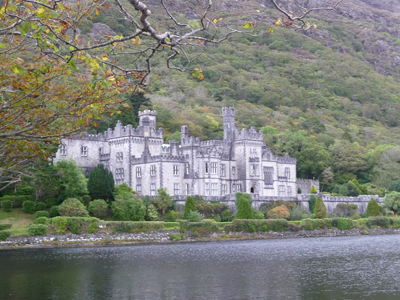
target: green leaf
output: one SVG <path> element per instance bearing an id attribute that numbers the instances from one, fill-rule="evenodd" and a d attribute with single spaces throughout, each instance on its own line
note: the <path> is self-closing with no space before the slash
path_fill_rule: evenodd
<path id="1" fill-rule="evenodd" d="M 70 60 L 68 63 L 68 64 L 72 69 L 77 70 L 78 70 L 77 65 L 76 67 L 76 62 L 74 60 Z"/>
<path id="2" fill-rule="evenodd" d="M 24 21 L 21 23 L 21 27 L 24 32 L 25 32 L 29 31 L 30 27 L 30 23 L 26 21 Z"/>

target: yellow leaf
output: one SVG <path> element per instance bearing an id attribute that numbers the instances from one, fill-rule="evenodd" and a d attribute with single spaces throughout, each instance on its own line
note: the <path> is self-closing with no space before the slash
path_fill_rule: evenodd
<path id="1" fill-rule="evenodd" d="M 37 11 L 37 14 L 41 14 L 45 12 L 45 10 L 44 9 L 40 7 Z"/>
<path id="2" fill-rule="evenodd" d="M 281 18 L 279 18 L 275 23 L 275 25 L 282 25 Z"/>
<path id="3" fill-rule="evenodd" d="M 273 33 L 274 31 L 272 27 L 269 29 L 269 33 Z"/>
<path id="4" fill-rule="evenodd" d="M 214 19 L 213 22 L 215 24 L 219 21 L 216 19 Z"/>
<path id="5" fill-rule="evenodd" d="M 255 25 L 251 22 L 247 23 L 242 27 L 247 29 L 253 26 Z"/>
<path id="6" fill-rule="evenodd" d="M 16 67 L 14 67 L 13 72 L 16 73 L 20 73 L 19 69 Z"/>
<path id="7" fill-rule="evenodd" d="M 133 39 L 132 40 L 133 45 L 140 45 L 141 43 L 140 38 L 137 36 Z M 168 38 L 167 39 L 168 41 Z"/>
<path id="8" fill-rule="evenodd" d="M 317 29 L 317 25 L 315 24 L 313 25 L 314 29 Z"/>
<path id="9" fill-rule="evenodd" d="M 108 57 L 106 56 L 102 56 L 102 60 L 105 61 L 109 60 L 108 59 Z"/>

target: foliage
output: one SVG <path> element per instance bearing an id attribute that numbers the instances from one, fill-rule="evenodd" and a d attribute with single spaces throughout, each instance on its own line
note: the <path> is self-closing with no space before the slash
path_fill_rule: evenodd
<path id="1" fill-rule="evenodd" d="M 44 211 L 36 211 L 34 218 L 35 219 L 42 217 L 44 217 L 49 218 L 49 214 L 48 212 L 43 210 Z"/>
<path id="2" fill-rule="evenodd" d="M 119 232 L 138 232 L 155 231 L 159 229 L 163 228 L 164 224 L 163 222 L 158 222 L 142 221 L 138 222 L 122 221 L 114 221 L 112 222 L 106 222 L 106 226 L 112 230 L 114 233 L 114 231 Z"/>
<path id="3" fill-rule="evenodd" d="M 22 207 L 23 211 L 26 213 L 32 214 L 35 213 L 35 203 L 33 201 L 27 200 L 28 201 L 24 201 Z"/>
<path id="4" fill-rule="evenodd" d="M 290 213 L 288 209 L 285 205 L 281 205 L 281 206 L 276 207 L 271 210 L 267 213 L 267 217 L 271 219 L 288 219 L 290 215 Z"/>
<path id="5" fill-rule="evenodd" d="M 80 196 L 87 194 L 87 181 L 84 175 L 83 169 L 77 165 L 74 160 L 70 159 L 71 160 L 61 160 L 57 162 L 56 167 L 56 173 L 58 176 L 60 184 L 60 189 L 59 193 L 58 200 L 61 201 L 68 198 L 72 198 Z"/>
<path id="6" fill-rule="evenodd" d="M 47 225 L 49 222 L 49 218 L 48 218 L 44 216 L 40 217 L 39 217 L 34 220 L 34 224 L 42 224 Z"/>
<path id="7" fill-rule="evenodd" d="M 11 234 L 11 232 L 9 231 L 4 230 L 0 230 L 0 241 L 6 241 L 6 240 Z"/>
<path id="8" fill-rule="evenodd" d="M 90 202 L 88 207 L 88 211 L 93 214 L 93 216 L 100 219 L 105 217 L 107 214 L 108 206 L 106 202 L 102 199 L 98 199 Z"/>
<path id="9" fill-rule="evenodd" d="M 250 204 L 251 207 L 252 201 L 251 195 L 247 193 L 237 192 L 235 195 L 235 204 L 236 208 L 238 208 L 239 202 L 242 197 L 244 197 Z"/>
<path id="10" fill-rule="evenodd" d="M 255 210 L 253 210 L 253 219 L 264 219 L 265 217 L 263 213 L 259 211 Z"/>
<path id="11" fill-rule="evenodd" d="M 182 218 L 184 219 L 188 219 L 188 216 L 191 211 L 197 211 L 196 206 L 196 205 L 192 196 L 188 196 L 185 202 L 184 210 Z"/>
<path id="12" fill-rule="evenodd" d="M 72 198 L 68 198 L 61 204 L 60 204 L 58 208 L 60 216 L 77 217 L 87 217 L 90 215 L 89 214 L 85 207 L 78 199 Z"/>
<path id="13" fill-rule="evenodd" d="M 12 201 L 12 207 L 14 208 L 18 207 L 22 207 L 22 203 L 26 200 L 33 200 L 33 197 L 30 195 L 6 195 L 0 198 L 0 202 L 2 202 L 4 200 L 8 200 Z"/>
<path id="14" fill-rule="evenodd" d="M 358 206 L 354 204 L 342 203 L 338 203 L 332 214 L 333 215 L 337 217 L 344 217 L 348 218 L 353 216 L 353 215 L 357 214 L 357 210 Z"/>
<path id="15" fill-rule="evenodd" d="M 166 213 L 165 217 L 167 222 L 176 222 L 179 216 L 179 212 L 178 211 L 170 210 L 170 211 Z"/>
<path id="16" fill-rule="evenodd" d="M 341 230 L 348 230 L 353 228 L 353 220 L 348 218 L 339 218 L 337 222 L 336 227 L 340 229 Z"/>
<path id="17" fill-rule="evenodd" d="M 316 199 L 314 195 L 310 195 L 309 202 L 308 200 L 309 206 L 309 210 L 312 214 L 314 211 L 316 203 Z"/>
<path id="18" fill-rule="evenodd" d="M 60 215 L 59 212 L 59 206 L 52 206 L 49 211 L 49 217 L 52 218 L 56 217 Z"/>
<path id="19" fill-rule="evenodd" d="M 183 234 L 171 234 L 169 238 L 171 238 L 169 239 L 173 241 L 175 240 L 180 241 L 178 240 L 183 240 L 185 238 Z"/>
<path id="20" fill-rule="evenodd" d="M 316 218 L 321 219 L 323 219 L 326 215 L 326 209 L 325 205 L 320 197 L 317 197 L 316 203 L 315 206 L 314 212 L 316 216 Z"/>
<path id="21" fill-rule="evenodd" d="M 146 208 L 142 200 L 136 197 L 132 196 L 128 198 L 116 198 L 112 205 L 112 209 L 113 215 L 115 220 L 126 221 L 143 221 L 146 214 Z"/>
<path id="22" fill-rule="evenodd" d="M 44 202 L 37 202 L 35 207 L 36 211 L 42 211 L 46 209 L 47 208 L 47 204 Z"/>
<path id="23" fill-rule="evenodd" d="M 42 235 L 46 234 L 48 226 L 43 224 L 31 224 L 28 228 L 28 232 L 32 235 Z"/>
<path id="24" fill-rule="evenodd" d="M 69 229 L 73 234 L 88 233 L 95 233 L 99 225 L 99 219 L 92 217 L 56 217 L 51 219 L 50 220 L 50 228 L 54 228 L 58 234 L 66 233 Z"/>
<path id="25" fill-rule="evenodd" d="M 10 212 L 12 211 L 13 203 L 11 200 L 3 200 L 0 202 L 1 204 L 1 208 L 6 212 Z"/>
<path id="26" fill-rule="evenodd" d="M 251 219 L 235 219 L 231 224 L 225 225 L 224 230 L 228 232 L 231 231 L 246 231 L 250 232 L 249 224 L 255 227 L 255 231 L 260 232 L 258 231 L 266 231 L 264 225 L 268 230 L 277 231 L 286 231 L 288 228 L 288 224 L 287 220 L 283 219 L 255 219 L 257 220 Z M 263 229 L 264 226 L 264 230 Z"/>
<path id="27" fill-rule="evenodd" d="M 114 178 L 112 172 L 106 168 L 105 168 L 103 164 L 98 164 L 91 172 L 87 183 L 87 187 L 89 194 L 92 199 L 96 199 L 111 200 L 114 198 L 113 191 L 114 193 Z"/>
<path id="28" fill-rule="evenodd" d="M 318 191 L 315 186 L 316 185 L 312 185 L 312 187 L 310 191 L 311 195 L 312 194 L 318 193 Z"/>
<path id="29" fill-rule="evenodd" d="M 290 211 L 290 215 L 288 219 L 288 220 L 292 221 L 296 221 L 300 220 L 305 219 L 308 215 L 305 208 L 303 206 L 299 205 L 295 205 Z"/>
<path id="30" fill-rule="evenodd" d="M 393 191 L 400 192 L 400 180 L 396 180 L 392 181 L 389 185 L 388 188 L 389 191 Z"/>
<path id="31" fill-rule="evenodd" d="M 0 224 L 0 231 L 3 230 L 10 229 L 12 226 L 12 224 Z"/>
<path id="32" fill-rule="evenodd" d="M 366 217 L 372 217 L 379 216 L 380 214 L 380 209 L 377 201 L 373 198 L 368 202 L 366 212 Z"/>
<path id="33" fill-rule="evenodd" d="M 158 219 L 158 215 L 157 210 L 153 204 L 149 204 L 147 208 L 146 217 L 145 216 L 146 221 L 157 221 Z"/>
<path id="34" fill-rule="evenodd" d="M 229 208 L 225 210 L 221 213 L 222 221 L 223 222 L 229 222 L 233 221 L 234 217 L 234 216 Z"/>
<path id="35" fill-rule="evenodd" d="M 62 234 L 66 232 L 67 228 L 67 217 L 64 217 L 58 216 L 51 219 L 51 225 L 55 226 L 56 230 L 56 231 L 58 234 Z"/>
<path id="36" fill-rule="evenodd" d="M 171 208 L 172 204 L 172 198 L 167 192 L 165 188 L 159 188 L 157 191 L 157 193 L 155 203 L 162 214 L 162 219 L 164 220 L 165 213 Z"/>
<path id="37" fill-rule="evenodd" d="M 251 205 L 246 196 L 245 195 L 241 195 L 239 201 L 237 205 L 237 212 L 235 216 L 235 219 L 251 219 L 253 215 Z"/>
<path id="38" fill-rule="evenodd" d="M 187 217 L 187 219 L 191 222 L 199 222 L 203 219 L 202 218 L 199 212 L 197 211 L 190 211 L 190 212 Z"/>
<path id="39" fill-rule="evenodd" d="M 384 206 L 395 213 L 396 215 L 400 210 L 400 193 L 398 192 L 393 191 L 387 195 L 384 201 Z"/>

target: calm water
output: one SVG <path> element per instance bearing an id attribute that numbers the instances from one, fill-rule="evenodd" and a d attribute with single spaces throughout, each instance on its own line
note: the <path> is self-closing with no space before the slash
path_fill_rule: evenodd
<path id="1" fill-rule="evenodd" d="M 0 299 L 30 300 L 35 299 L 167 299 L 327 299 L 400 299 L 400 234 L 390 236 L 370 236 L 327 238 L 198 243 L 99 248 L 29 249 L 0 251 Z"/>

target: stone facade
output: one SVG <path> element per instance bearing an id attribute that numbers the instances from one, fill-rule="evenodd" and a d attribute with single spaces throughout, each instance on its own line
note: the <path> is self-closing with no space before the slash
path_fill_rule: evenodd
<path id="1" fill-rule="evenodd" d="M 252 194 L 254 198 L 261 199 L 275 197 L 295 201 L 297 194 L 296 167 L 296 159 L 286 155 L 282 157 L 273 155 L 269 148 L 264 145 L 262 131 L 258 131 L 254 128 L 239 130 L 235 122 L 235 108 L 222 108 L 224 135 L 223 140 L 200 141 L 200 138 L 190 137 L 188 126 L 182 126 L 181 130 L 182 136 L 181 141 L 172 141 L 168 144 L 163 144 L 163 128 L 156 129 L 156 111 L 147 110 L 139 113 L 140 121 L 137 129 L 131 125 L 123 126 L 119 121 L 114 130 L 109 128 L 104 134 L 92 135 L 85 133 L 64 139 L 62 145 L 56 155 L 56 160 L 72 158 L 89 173 L 98 163 L 102 163 L 113 172 L 116 184 L 127 183 L 140 194 L 154 196 L 158 188 L 163 187 L 178 200 L 183 198 L 187 195 L 201 195 L 210 200 L 230 199 L 236 192 L 240 191 Z"/>

